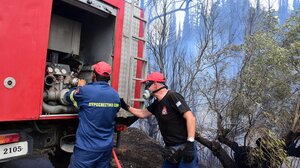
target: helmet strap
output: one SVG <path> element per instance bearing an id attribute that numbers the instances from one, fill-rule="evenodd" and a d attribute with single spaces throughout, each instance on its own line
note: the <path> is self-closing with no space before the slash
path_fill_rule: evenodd
<path id="1" fill-rule="evenodd" d="M 152 92 L 153 94 L 165 88 L 167 88 L 167 86 L 164 86 Z"/>

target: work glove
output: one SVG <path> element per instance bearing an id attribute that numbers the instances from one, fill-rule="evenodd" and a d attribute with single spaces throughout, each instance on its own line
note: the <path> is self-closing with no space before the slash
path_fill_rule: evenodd
<path id="1" fill-rule="evenodd" d="M 177 164 L 180 160 L 180 154 L 181 150 L 177 150 L 170 147 L 166 147 L 162 149 L 162 157 L 169 162 L 173 164 Z"/>
<path id="2" fill-rule="evenodd" d="M 190 142 L 188 141 L 185 146 L 185 147 L 182 152 L 182 158 L 184 162 L 188 163 L 193 161 L 194 159 L 194 142 Z"/>
<path id="3" fill-rule="evenodd" d="M 128 111 L 130 106 L 125 102 L 123 98 L 120 98 L 120 100 L 121 108 L 122 108 L 127 111 Z"/>

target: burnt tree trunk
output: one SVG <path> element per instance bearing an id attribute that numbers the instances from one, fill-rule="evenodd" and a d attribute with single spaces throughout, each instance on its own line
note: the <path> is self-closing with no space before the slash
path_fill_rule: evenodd
<path id="1" fill-rule="evenodd" d="M 199 133 L 196 133 L 196 135 L 195 139 L 202 144 L 208 148 L 212 151 L 213 155 L 217 157 L 223 166 L 225 168 L 233 168 L 235 167 L 235 163 L 234 161 L 222 147 L 220 143 L 216 141 L 209 141 L 208 139 L 201 137 Z"/>

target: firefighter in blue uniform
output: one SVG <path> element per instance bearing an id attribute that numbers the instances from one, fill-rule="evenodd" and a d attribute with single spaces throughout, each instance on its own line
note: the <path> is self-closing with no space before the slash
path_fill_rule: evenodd
<path id="1" fill-rule="evenodd" d="M 99 62 L 93 66 L 94 69 L 93 82 L 86 85 L 80 81 L 77 88 L 71 89 L 66 95 L 66 99 L 72 104 L 79 109 L 78 117 L 79 119 L 79 123 L 76 135 L 76 142 L 69 166 L 69 168 L 90 168 L 94 167 L 101 168 L 106 168 L 110 167 L 110 162 L 112 157 L 113 139 L 115 120 L 116 114 L 120 108 L 120 99 L 118 93 L 107 83 L 110 79 L 111 70 L 111 66 L 105 62 Z"/>

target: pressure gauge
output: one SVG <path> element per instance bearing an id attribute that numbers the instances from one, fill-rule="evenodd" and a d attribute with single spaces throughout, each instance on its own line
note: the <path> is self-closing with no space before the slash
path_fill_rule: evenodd
<path id="1" fill-rule="evenodd" d="M 64 69 L 61 69 L 62 74 L 66 74 L 68 72 Z"/>
<path id="2" fill-rule="evenodd" d="M 57 68 L 54 69 L 54 70 L 56 74 L 61 74 L 60 70 Z"/>
<path id="3" fill-rule="evenodd" d="M 53 68 L 52 67 L 48 67 L 47 70 L 50 74 L 51 73 L 53 72 Z"/>

